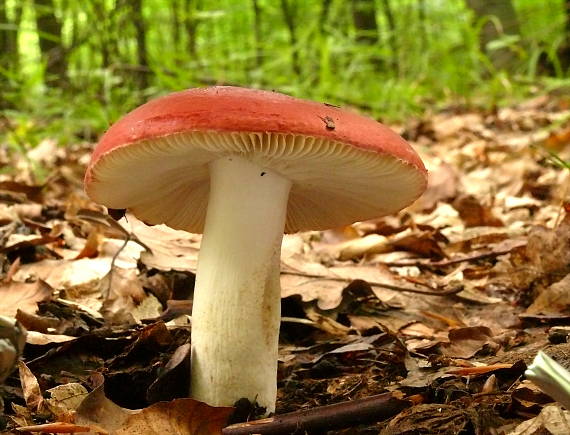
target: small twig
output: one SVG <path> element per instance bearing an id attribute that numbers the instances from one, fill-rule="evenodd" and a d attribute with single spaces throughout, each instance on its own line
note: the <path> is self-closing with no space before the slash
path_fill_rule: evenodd
<path id="1" fill-rule="evenodd" d="M 356 280 L 361 280 L 373 287 L 385 288 L 391 290 L 433 296 L 444 296 L 453 295 L 461 292 L 465 288 L 461 285 L 455 286 L 448 290 L 440 291 L 436 289 L 432 291 L 416 289 L 377 282 L 356 278 L 328 277 L 326 276 L 306 273 L 299 271 L 285 271 L 281 270 L 281 274 L 300 276 L 310 278 L 317 280 L 326 281 L 344 282 L 349 283 Z M 186 269 L 195 274 L 197 269 L 193 268 Z M 430 288 L 428 284 L 421 284 L 424 286 Z"/>
<path id="2" fill-rule="evenodd" d="M 222 430 L 222 435 L 231 435 L 268 434 L 275 435 L 282 434 L 309 433 L 346 428 L 358 425 L 377 422 L 391 417 L 414 404 L 411 400 L 397 399 L 391 392 L 364 398 L 350 401 L 279 415 L 266 419 L 231 425 Z"/>
<path id="3" fill-rule="evenodd" d="M 303 318 L 290 317 L 286 316 L 282 316 L 281 318 L 281 322 L 293 323 L 302 324 L 313 326 L 317 326 L 317 322 L 314 321 L 309 319 Z"/>
<path id="4" fill-rule="evenodd" d="M 390 284 L 365 280 L 361 280 L 373 287 L 377 287 L 397 291 L 433 296 L 444 296 L 456 294 L 463 290 L 463 285 L 456 286 L 448 290 L 440 291 L 433 289 L 433 291 L 416 289 L 407 287 L 403 287 Z M 286 274 L 311 278 L 318 280 L 328 281 L 347 282 L 355 280 L 351 278 L 333 277 L 329 277 L 301 272 L 291 271 L 281 271 L 282 274 Z"/>
<path id="5" fill-rule="evenodd" d="M 432 268 L 435 267 L 442 267 L 470 261 L 474 261 L 488 258 L 492 258 L 511 253 L 512 250 L 526 244 L 526 242 L 521 241 L 520 245 L 511 246 L 501 250 L 486 252 L 482 252 L 478 254 L 470 255 L 461 258 L 445 259 L 437 262 L 425 261 L 401 262 L 393 262 L 385 263 L 386 265 L 394 267 L 407 267 L 411 266 Z"/>
<path id="6" fill-rule="evenodd" d="M 111 294 L 112 284 L 113 273 L 115 265 L 116 260 L 118 257 L 121 251 L 124 250 L 128 243 L 131 239 L 131 234 L 127 232 L 125 232 L 125 238 L 123 243 L 121 247 L 115 252 L 113 256 L 110 264 L 109 277 L 107 293 L 105 299 L 109 298 L 110 294 Z"/>

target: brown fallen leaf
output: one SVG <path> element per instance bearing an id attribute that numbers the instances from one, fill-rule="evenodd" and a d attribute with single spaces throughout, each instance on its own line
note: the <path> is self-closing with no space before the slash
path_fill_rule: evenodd
<path id="1" fill-rule="evenodd" d="M 489 327 L 483 326 L 477 326 L 473 327 L 467 327 L 452 329 L 449 333 L 449 337 L 450 343 L 442 344 L 442 353 L 448 357 L 459 358 L 463 358 L 467 359 L 473 356 L 485 346 L 489 346 L 495 350 L 498 348 L 498 344 L 493 340 L 493 335 Z"/>
<path id="2" fill-rule="evenodd" d="M 25 401 L 28 409 L 33 412 L 38 412 L 44 409 L 45 405 L 41 390 L 37 378 L 22 360 L 18 364 L 20 380 Z"/>
<path id="3" fill-rule="evenodd" d="M 362 335 L 369 335 L 370 331 L 382 331 L 382 325 L 378 319 L 371 316 L 351 315 L 346 315 L 350 321 L 351 327 Z"/>
<path id="4" fill-rule="evenodd" d="M 18 309 L 31 313 L 35 313 L 38 308 L 37 303 L 49 300 L 52 296 L 53 290 L 51 286 L 42 280 L 38 280 L 34 282 L 17 282 L 13 281 L 6 284 L 0 284 L 0 300 L 3 302 L 0 305 L 0 315 L 4 315 L 12 317 L 16 317 Z"/>
<path id="5" fill-rule="evenodd" d="M 98 255 L 100 246 L 102 242 L 103 235 L 99 226 L 93 226 L 92 230 L 89 234 L 85 244 L 80 252 L 75 259 L 89 258 L 93 258 Z"/>
<path id="6" fill-rule="evenodd" d="M 28 331 L 26 338 L 26 343 L 40 346 L 55 343 L 63 343 L 75 340 L 78 338 L 76 337 L 60 334 L 45 334 L 40 332 L 34 331 Z"/>
<path id="7" fill-rule="evenodd" d="M 561 280 L 570 272 L 570 251 L 568 247 L 570 240 L 570 214 L 566 214 L 560 225 L 554 229 L 538 226 L 533 227 L 528 235 L 528 242 L 526 246 L 514 250 L 511 255 L 510 260 L 512 267 L 509 273 L 511 279 L 516 288 L 526 289 L 536 284 L 540 287 L 544 287 Z"/>
<path id="8" fill-rule="evenodd" d="M 459 212 L 460 217 L 464 220 L 466 227 L 490 226 L 492 227 L 499 226 L 503 226 L 503 222 L 493 214 L 491 207 L 482 205 L 476 197 L 472 195 L 465 195 L 457 198 L 453 203 L 454 208 Z"/>
<path id="9" fill-rule="evenodd" d="M 77 409 L 75 423 L 84 426 L 88 426 L 95 429 L 102 429 L 115 435 L 161 435 L 165 434 L 182 435 L 211 435 L 220 434 L 229 416 L 233 411 L 233 407 L 213 407 L 192 399 L 178 399 L 168 402 L 159 402 L 143 409 L 135 410 L 128 410 L 117 405 L 104 396 L 103 386 L 101 385 L 88 395 Z M 96 430 L 88 433 L 95 434 Z"/>
<path id="10" fill-rule="evenodd" d="M 19 309 L 15 317 L 28 331 L 36 331 L 42 333 L 47 333 L 49 332 L 54 333 L 61 324 L 61 320 L 58 319 L 51 316 L 44 316 L 36 314 L 32 314 L 25 311 Z"/>
<path id="11" fill-rule="evenodd" d="M 158 317 L 162 311 L 162 307 L 156 298 L 152 295 L 147 295 L 143 288 L 138 276 L 136 269 L 126 269 L 114 267 L 105 277 L 101 279 L 99 288 L 105 299 L 101 308 L 101 312 L 106 320 L 113 323 L 132 323 L 139 322 L 141 319 Z"/>
<path id="12" fill-rule="evenodd" d="M 37 235 L 33 234 L 29 235 L 18 234 L 14 234 L 9 237 L 7 241 L 0 251 L 5 252 L 9 252 L 24 248 L 47 245 L 48 244 L 56 242 L 61 242 L 62 240 L 59 235 L 53 235 L 49 234 Z"/>
<path id="13" fill-rule="evenodd" d="M 434 329 L 423 323 L 419 322 L 414 322 L 401 328 L 399 332 L 405 336 L 409 337 L 428 338 L 430 339 L 434 337 L 435 333 Z"/>
<path id="14" fill-rule="evenodd" d="M 420 312 L 426 317 L 440 321 L 444 323 L 450 327 L 454 328 L 458 327 L 463 326 L 463 323 L 457 319 L 442 315 L 442 314 L 430 311 L 425 310 Z"/>
<path id="15" fill-rule="evenodd" d="M 72 382 L 57 386 L 46 391 L 50 394 L 50 398 L 45 398 L 46 405 L 59 421 L 72 421 L 72 414 L 78 407 L 88 394 L 87 390 L 82 384 Z"/>
<path id="16" fill-rule="evenodd" d="M 432 258 L 446 258 L 447 256 L 439 244 L 437 239 L 446 239 L 433 230 L 431 231 L 420 231 L 416 232 L 412 231 L 405 231 L 390 239 L 391 243 L 395 248 L 412 252 L 424 256 Z"/>
<path id="17" fill-rule="evenodd" d="M 10 265 L 10 266 L 3 281 L 4 283 L 8 283 L 12 281 L 15 274 L 18 270 L 21 264 L 21 257 L 17 257 Z"/>
<path id="18" fill-rule="evenodd" d="M 108 230 L 111 230 L 113 234 L 124 237 L 129 237 L 129 232 L 112 218 L 108 215 L 98 211 L 89 209 L 79 209 L 76 214 L 75 217 L 81 220 L 96 224 Z"/>
<path id="19" fill-rule="evenodd" d="M 174 270 L 181 271 L 189 271 L 194 272 L 197 266 L 198 254 L 201 237 L 198 235 L 172 229 L 164 225 L 148 226 L 131 215 L 127 215 L 127 219 L 131 229 L 132 234 L 141 242 L 148 247 L 147 251 L 141 253 L 140 261 L 148 267 L 166 271 Z"/>
<path id="20" fill-rule="evenodd" d="M 390 421 L 386 428 L 379 433 L 382 435 L 387 435 L 422 434 L 433 433 L 429 428 L 436 428 L 439 433 L 447 434 L 460 433 L 466 430 L 472 425 L 471 419 L 476 415 L 471 413 L 469 409 L 462 409 L 455 406 L 444 404 L 421 404 L 405 410 Z"/>
<path id="21" fill-rule="evenodd" d="M 454 113 L 444 113 L 440 114 L 437 114 L 431 118 L 432 128 L 436 139 L 441 141 L 447 138 L 456 137 L 461 131 L 468 131 L 479 130 L 483 128 L 484 122 L 482 114 L 476 113 L 466 113 L 462 114 Z"/>
<path id="22" fill-rule="evenodd" d="M 185 343 L 177 348 L 171 358 L 164 367 L 157 379 L 148 387 L 146 396 L 149 403 L 168 400 L 178 398 L 188 397 L 189 393 L 190 353 L 190 343 Z M 187 378 L 187 382 L 180 381 Z"/>
<path id="23" fill-rule="evenodd" d="M 42 202 L 42 192 L 46 185 L 31 185 L 24 183 L 13 181 L 2 181 L 0 184 L 0 190 L 5 191 L 14 192 L 23 194 L 30 200 L 37 202 Z"/>
<path id="24" fill-rule="evenodd" d="M 436 206 L 438 202 L 448 200 L 454 198 L 457 194 L 459 179 L 459 175 L 456 169 L 445 161 L 439 161 L 435 164 L 431 165 L 427 161 L 428 171 L 428 186 L 424 193 L 409 209 L 418 212 L 426 210 L 433 210 Z"/>
<path id="25" fill-rule="evenodd" d="M 343 299 L 343 291 L 353 280 L 362 280 L 367 282 L 402 287 L 415 288 L 394 276 L 387 267 L 362 265 L 337 266 L 327 267 L 322 264 L 309 261 L 300 256 L 292 256 L 282 261 L 281 290 L 282 299 L 295 294 L 301 295 L 303 302 L 317 301 L 319 309 L 326 310 L 333 309 L 339 306 Z M 386 301 L 390 299 L 390 305 L 403 305 L 400 299 L 401 294 L 392 291 L 388 297 L 381 287 L 373 284 L 372 290 L 379 300 Z"/>
<path id="26" fill-rule="evenodd" d="M 109 272 L 112 259 L 115 253 L 120 249 L 123 242 L 119 240 L 107 239 L 103 243 L 97 258 L 84 258 L 77 260 L 66 259 L 62 260 L 48 259 L 22 265 L 14 275 L 14 279 L 20 281 L 29 281 L 34 278 L 43 280 L 54 288 L 60 289 L 95 284 Z M 125 248 L 121 249 L 115 260 L 114 265 L 121 268 L 135 268 L 142 248 L 134 243 L 129 243 Z M 73 257 L 76 257 L 78 252 L 73 252 Z"/>
<path id="27" fill-rule="evenodd" d="M 516 387 L 512 393 L 513 408 L 517 411 L 535 414 L 538 414 L 546 404 L 552 403 L 553 399 L 542 391 L 538 386 L 528 380 L 524 380 Z"/>
<path id="28" fill-rule="evenodd" d="M 307 307 L 305 310 L 307 318 L 314 322 L 314 326 L 323 331 L 335 336 L 345 336 L 348 332 L 351 329 L 345 326 L 331 318 L 320 313 L 313 307 Z"/>
<path id="29" fill-rule="evenodd" d="M 561 151 L 570 144 L 570 126 L 566 126 L 562 128 L 555 131 L 551 132 L 544 142 L 545 147 L 552 151 L 557 153 Z"/>
<path id="30" fill-rule="evenodd" d="M 565 312 L 570 306 L 570 292 L 568 291 L 570 284 L 570 273 L 564 277 L 564 278 L 541 291 L 532 304 L 527 309 L 526 314 L 556 314 Z"/>
<path id="31" fill-rule="evenodd" d="M 508 432 L 507 435 L 521 435 L 545 433 L 553 435 L 567 435 L 570 431 L 570 411 L 564 410 L 557 404 L 553 404 L 544 407 L 538 416 L 519 424 L 515 429 Z"/>
<path id="32" fill-rule="evenodd" d="M 376 234 L 370 234 L 363 237 L 349 240 L 338 245 L 334 250 L 335 251 L 333 255 L 340 261 L 350 260 L 364 255 L 388 252 L 392 249 L 390 243 L 386 237 Z"/>

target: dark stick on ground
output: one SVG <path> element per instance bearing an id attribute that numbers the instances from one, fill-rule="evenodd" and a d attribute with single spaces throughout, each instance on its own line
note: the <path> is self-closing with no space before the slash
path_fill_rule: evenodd
<path id="1" fill-rule="evenodd" d="M 284 414 L 265 419 L 232 425 L 222 429 L 222 435 L 275 434 L 290 434 L 341 429 L 363 424 L 368 424 L 384 420 L 397 414 L 404 409 L 412 405 L 413 401 L 398 399 L 390 392 L 366 398 L 319 407 L 311 409 Z"/>

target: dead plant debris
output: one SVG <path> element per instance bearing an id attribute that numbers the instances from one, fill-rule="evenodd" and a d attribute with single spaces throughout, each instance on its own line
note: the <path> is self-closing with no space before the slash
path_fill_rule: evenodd
<path id="1" fill-rule="evenodd" d="M 200 237 L 160 226 L 148 227 L 127 212 L 104 209 L 86 199 L 80 187 L 91 143 L 61 149 L 49 138 L 36 149 L 49 148 L 52 158 L 39 160 L 34 149 L 26 155 L 2 153 L 2 167 L 19 169 L 0 176 L 0 314 L 19 320 L 17 332 L 0 330 L 0 373 L 11 373 L 0 387 L 0 432 L 17 433 L 215 434 L 222 433 L 290 433 L 293 427 L 337 433 L 387 434 L 569 433 L 569 414 L 523 377 L 525 366 L 541 348 L 568 366 L 570 259 L 569 170 L 552 164 L 552 154 L 566 162 L 570 157 L 568 102 L 558 97 L 541 97 L 518 106 L 487 112 L 443 112 L 399 128 L 421 154 L 431 174 L 427 193 L 400 214 L 329 231 L 285 236 L 282 251 L 282 316 L 277 417 L 266 421 L 227 425 L 256 418 L 255 408 L 213 408 L 188 398 L 191 299 Z M 19 367 L 13 367 L 18 352 L 12 344 L 25 339 L 26 343 Z M 334 128 L 334 121 L 325 119 L 325 128 Z"/>

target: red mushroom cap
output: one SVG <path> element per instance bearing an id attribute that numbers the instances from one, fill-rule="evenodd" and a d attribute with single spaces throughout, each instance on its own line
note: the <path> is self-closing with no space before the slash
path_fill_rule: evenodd
<path id="1" fill-rule="evenodd" d="M 369 118 L 325 104 L 299 99 L 273 92 L 234 87 L 210 87 L 185 90 L 155 99 L 132 111 L 117 122 L 104 134 L 94 151 L 85 176 L 85 190 L 91 198 L 111 208 L 127 208 L 140 218 L 153 224 L 164 223 L 176 228 L 197 232 L 202 230 L 208 194 L 208 163 L 220 156 L 235 154 L 248 158 L 291 179 L 292 185 L 286 227 L 286 232 L 330 228 L 395 212 L 412 202 L 425 190 L 427 176 L 426 170 L 420 158 L 407 142 L 387 127 Z"/>

